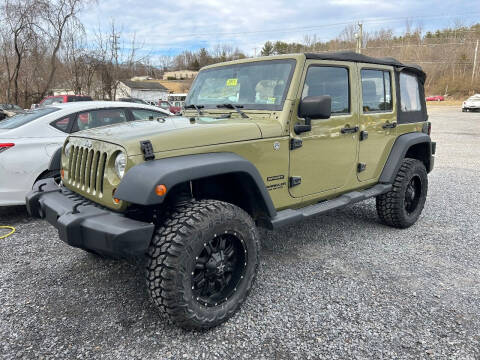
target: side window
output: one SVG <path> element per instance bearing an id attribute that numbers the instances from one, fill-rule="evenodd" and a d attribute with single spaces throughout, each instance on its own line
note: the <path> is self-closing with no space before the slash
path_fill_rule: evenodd
<path id="1" fill-rule="evenodd" d="M 350 113 L 350 100 L 349 77 L 348 69 L 341 67 L 317 66 L 311 66 L 308 70 L 302 95 L 302 99 L 308 96 L 314 96 L 329 95 L 332 99 L 332 114 Z"/>
<path id="2" fill-rule="evenodd" d="M 68 131 L 70 122 L 71 116 L 67 116 L 67 117 L 60 119 L 57 120 L 51 123 L 50 125 L 57 129 L 61 131 L 66 132 Z"/>
<path id="3" fill-rule="evenodd" d="M 389 71 L 377 70 L 361 70 L 362 91 L 363 109 L 365 113 L 369 112 L 392 111 L 393 107 L 393 103 L 391 87 L 391 75 Z"/>
<path id="4" fill-rule="evenodd" d="M 120 123 L 126 122 L 127 118 L 126 113 L 124 109 L 104 109 L 100 110 L 94 110 L 83 112 L 78 114 L 76 121 L 75 120 L 73 131 L 79 131 L 104 126 Z"/>
<path id="5" fill-rule="evenodd" d="M 166 116 L 164 113 L 151 110 L 131 108 L 131 112 L 134 120 L 147 120 L 151 118 L 149 117 L 153 117 L 153 119 L 162 118 Z"/>
<path id="6" fill-rule="evenodd" d="M 406 112 L 421 111 L 420 93 L 419 88 L 418 81 L 416 76 L 404 73 L 400 73 L 400 89 L 401 107 L 401 111 Z"/>
<path id="7" fill-rule="evenodd" d="M 46 99 L 45 101 L 43 101 L 42 105 L 51 105 L 53 103 L 54 99 L 55 98 L 50 98 Z"/>

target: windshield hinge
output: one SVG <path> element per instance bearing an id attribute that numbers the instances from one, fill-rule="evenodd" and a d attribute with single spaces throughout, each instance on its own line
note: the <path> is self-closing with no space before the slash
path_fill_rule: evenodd
<path id="1" fill-rule="evenodd" d="M 140 141 L 140 144 L 141 150 L 144 156 L 144 160 L 147 161 L 156 159 L 155 158 L 155 157 L 152 144 L 150 140 L 145 140 L 147 141 Z"/>
<path id="2" fill-rule="evenodd" d="M 303 145 L 303 140 L 300 138 L 292 138 L 290 141 L 290 150 L 295 150 L 293 149 L 301 148 Z"/>

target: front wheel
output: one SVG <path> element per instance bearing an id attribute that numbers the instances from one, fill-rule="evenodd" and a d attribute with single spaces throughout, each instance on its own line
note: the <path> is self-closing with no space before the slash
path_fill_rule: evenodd
<path id="1" fill-rule="evenodd" d="M 215 200 L 190 201 L 177 207 L 170 213 L 162 224 L 156 228 L 148 254 L 146 273 L 148 291 L 156 305 L 176 324 L 186 329 L 201 329 L 210 328 L 220 324 L 233 315 L 243 302 L 251 289 L 257 271 L 259 258 L 259 244 L 257 231 L 253 219 L 243 210 L 231 204 Z"/>
<path id="2" fill-rule="evenodd" d="M 420 161 L 415 159 L 405 158 L 397 174 L 391 191 L 381 195 L 376 198 L 376 204 L 377 212 L 381 221 L 390 226 L 398 228 L 405 228 L 409 227 L 415 223 L 419 217 L 423 209 L 426 199 L 428 187 L 428 179 L 425 165 Z"/>

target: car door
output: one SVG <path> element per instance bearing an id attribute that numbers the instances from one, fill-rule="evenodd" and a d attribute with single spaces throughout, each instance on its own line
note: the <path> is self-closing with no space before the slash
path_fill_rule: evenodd
<path id="1" fill-rule="evenodd" d="M 328 119 L 311 121 L 311 131 L 296 135 L 293 130 L 294 124 L 305 122 L 297 114 L 293 115 L 291 136 L 292 140 L 290 155 L 290 193 L 294 198 L 342 188 L 349 182 L 355 179 L 355 170 L 357 156 L 358 136 L 358 113 L 355 109 L 352 95 L 355 91 L 356 85 L 356 68 L 354 64 L 343 62 L 307 61 L 298 97 L 302 99 L 308 96 L 330 95 L 332 99 L 332 116 Z"/>
<path id="2" fill-rule="evenodd" d="M 395 82 L 394 73 L 392 67 L 368 64 L 358 64 L 358 69 L 361 82 L 360 136 L 359 150 L 358 169 L 357 176 L 359 181 L 365 181 L 377 178 L 380 174 L 396 138 L 397 115 L 396 110 Z"/>

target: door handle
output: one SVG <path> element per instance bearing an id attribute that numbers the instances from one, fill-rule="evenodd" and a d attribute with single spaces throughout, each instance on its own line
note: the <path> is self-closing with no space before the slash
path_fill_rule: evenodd
<path id="1" fill-rule="evenodd" d="M 398 123 L 394 122 L 391 123 L 388 122 L 386 123 L 382 126 L 383 129 L 392 128 L 396 128 L 397 124 Z"/>
<path id="2" fill-rule="evenodd" d="M 353 127 L 346 127 L 341 129 L 341 133 L 343 134 L 350 133 L 356 133 L 359 129 L 359 127 L 357 126 Z"/>

